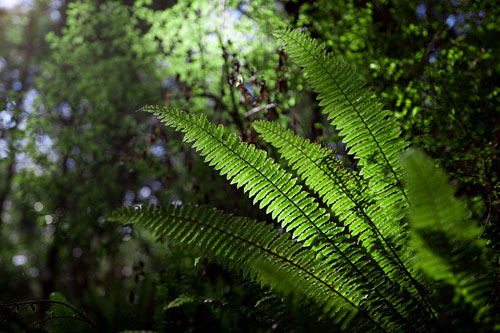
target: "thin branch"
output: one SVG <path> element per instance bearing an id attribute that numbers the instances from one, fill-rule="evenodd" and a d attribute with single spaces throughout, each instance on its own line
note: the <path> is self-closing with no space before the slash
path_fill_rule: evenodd
<path id="1" fill-rule="evenodd" d="M 252 108 L 252 109 L 244 113 L 244 117 L 246 118 L 253 114 L 254 114 L 261 111 L 273 108 L 277 107 L 276 106 L 276 104 L 272 103 L 270 104 L 269 104 Z"/>
<path id="2" fill-rule="evenodd" d="M 73 316 L 65 315 L 61 315 L 63 316 L 48 316 L 42 319 L 36 321 L 32 323 L 25 328 L 25 330 L 31 327 L 41 328 L 40 327 L 41 325 L 46 322 L 53 319 L 71 319 L 80 321 L 88 324 L 89 323 L 85 320 L 81 318 Z"/>
<path id="3" fill-rule="evenodd" d="M 45 304 L 55 304 L 64 306 L 70 309 L 80 317 L 78 319 L 85 322 L 100 332 L 105 332 L 81 312 L 70 304 L 64 302 L 52 300 L 29 300 L 31 301 L 26 301 L 6 303 L 0 303 L 0 307 L 8 307 L 6 308 L 14 307 L 16 308 L 20 306 L 24 306 L 23 310 L 32 305 Z M 77 317 L 68 316 L 72 318 L 77 319 Z"/>

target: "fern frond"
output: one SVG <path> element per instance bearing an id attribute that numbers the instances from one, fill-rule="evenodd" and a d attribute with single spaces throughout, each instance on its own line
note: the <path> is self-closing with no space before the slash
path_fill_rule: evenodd
<path id="1" fill-rule="evenodd" d="M 292 239 L 289 234 L 281 234 L 270 225 L 241 217 L 236 217 L 208 207 L 178 206 L 168 206 L 162 209 L 147 207 L 136 209 L 132 207 L 123 207 L 113 212 L 107 219 L 124 223 L 134 223 L 153 232 L 159 238 L 190 246 L 201 255 L 225 264 L 230 268 L 262 284 L 287 294 L 299 292 L 303 296 L 310 298 L 323 307 L 328 314 L 345 325 L 358 314 L 361 321 L 366 320 L 383 331 L 379 323 L 381 316 L 369 309 L 364 309 L 363 296 L 355 293 L 351 293 L 336 282 L 336 277 L 330 273 L 325 261 L 317 258 L 316 253 L 304 247 Z"/>
<path id="2" fill-rule="evenodd" d="M 448 183 L 448 179 L 445 173 L 435 167 L 433 161 L 422 152 L 417 150 L 409 150 L 402 156 L 401 160 L 407 172 L 405 179 L 408 189 L 408 193 L 411 205 L 410 212 L 410 218 L 412 234 L 411 240 L 412 246 L 415 250 L 415 266 L 433 279 L 441 280 L 453 286 L 457 294 L 478 309 L 485 306 L 492 285 L 485 268 L 484 255 L 486 251 L 485 242 L 480 238 L 481 230 L 470 218 L 470 214 L 464 204 L 454 196 L 455 189 Z"/>
<path id="3" fill-rule="evenodd" d="M 292 30 L 280 30 L 275 35 L 285 44 L 284 48 L 298 65 L 304 68 L 305 75 L 318 96 L 320 106 L 324 106 L 323 112 L 337 129 L 342 137 L 342 141 L 348 146 L 349 153 L 359 160 L 360 172 L 369 182 L 369 188 L 376 196 L 387 217 L 393 219 L 393 223 L 401 223 L 404 216 L 404 209 L 407 199 L 400 180 L 401 174 L 401 167 L 397 156 L 408 144 L 400 138 L 400 132 L 395 121 L 390 120 L 390 112 L 383 110 L 382 104 L 375 98 L 374 94 L 358 77 L 350 67 L 340 59 L 326 53 L 323 45 L 302 33 Z"/>
<path id="4" fill-rule="evenodd" d="M 267 153 L 241 141 L 235 134 L 226 133 L 223 126 L 217 126 L 208 121 L 205 116 L 192 115 L 177 109 L 160 107 L 149 107 L 144 110 L 152 112 L 164 123 L 185 133 L 184 141 L 193 142 L 193 146 L 205 157 L 205 161 L 211 165 L 229 180 L 248 193 L 249 197 L 254 199 L 254 204 L 259 203 L 260 208 L 266 208 L 267 213 L 277 220 L 285 230 L 291 232 L 296 240 L 301 241 L 304 246 L 312 245 L 314 250 L 331 266 L 329 273 L 335 275 L 336 281 L 347 290 L 357 290 L 361 293 L 374 294 L 373 298 L 368 297 L 364 302 L 372 304 L 373 308 L 394 316 L 396 325 L 406 322 L 402 315 L 404 308 L 397 309 L 397 305 L 403 302 L 398 290 L 363 247 L 359 246 L 356 239 L 340 226 L 330 221 L 330 216 L 301 186 L 296 185 L 297 179 L 285 171 L 273 160 L 267 157 Z"/>

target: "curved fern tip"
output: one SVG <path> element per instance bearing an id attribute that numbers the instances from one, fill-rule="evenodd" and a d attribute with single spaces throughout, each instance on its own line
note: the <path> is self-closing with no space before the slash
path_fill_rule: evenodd
<path id="1" fill-rule="evenodd" d="M 304 37 L 308 37 L 308 34 L 306 34 L 302 31 L 298 29 L 286 28 L 282 29 L 274 30 L 273 35 L 283 44 L 288 44 L 288 40 L 285 39 L 291 35 L 303 35 Z"/>
<path id="2" fill-rule="evenodd" d="M 280 29 L 273 31 L 273 36 L 274 36 L 279 39 L 284 35 L 291 29 L 287 28 L 282 28 L 284 29 Z"/>
<path id="3" fill-rule="evenodd" d="M 153 105 L 146 105 L 142 107 L 138 110 L 140 111 L 149 112 L 151 113 L 155 111 L 158 107 Z"/>

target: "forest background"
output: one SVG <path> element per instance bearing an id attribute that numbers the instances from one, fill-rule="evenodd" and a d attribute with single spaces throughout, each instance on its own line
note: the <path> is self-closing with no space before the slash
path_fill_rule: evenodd
<path id="1" fill-rule="evenodd" d="M 268 217 L 207 165 L 172 131 L 162 127 L 156 119 L 137 110 L 144 105 L 155 104 L 178 107 L 206 115 L 213 121 L 227 126 L 249 143 L 262 144 L 248 125 L 256 119 L 274 120 L 348 158 L 338 134 L 328 127 L 311 89 L 296 66 L 290 62 L 272 35 L 277 28 L 297 28 L 326 43 L 328 51 L 345 58 L 372 87 L 396 117 L 406 139 L 425 150 L 446 171 L 481 227 L 490 247 L 498 251 L 500 202 L 498 182 L 500 129 L 499 105 L 500 9 L 493 0 L 473 1 L 407 0 L 229 1 L 97 1 L 34 0 L 30 1 L 0 1 L 0 297 L 3 303 L 53 299 L 72 304 L 104 331 L 135 329 L 190 331 L 213 329 L 232 331 L 331 328 L 327 322 L 317 322 L 315 308 L 306 311 L 214 263 L 194 257 L 188 249 L 170 244 L 156 244 L 154 237 L 129 227 L 107 221 L 104 216 L 120 205 L 207 204 L 235 214 L 270 221 Z M 49 318 L 49 303 L 36 303 L 31 307 L 0 307 L 0 329 L 5 331 L 56 330 L 65 325 L 86 331 L 90 326 Z"/>

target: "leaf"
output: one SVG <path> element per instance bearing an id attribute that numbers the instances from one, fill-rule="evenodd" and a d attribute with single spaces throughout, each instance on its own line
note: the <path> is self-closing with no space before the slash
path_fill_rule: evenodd
<path id="1" fill-rule="evenodd" d="M 169 303 L 166 308 L 167 310 L 173 308 L 180 307 L 186 304 L 192 303 L 196 301 L 197 300 L 193 297 L 189 295 L 183 295 L 185 294 L 181 295 Z"/>
<path id="2" fill-rule="evenodd" d="M 443 171 L 435 167 L 431 159 L 419 150 L 409 150 L 400 158 L 407 172 L 405 178 L 411 204 L 410 213 L 411 228 L 412 232 L 411 243 L 415 253 L 415 267 L 423 272 L 433 279 L 443 281 L 455 287 L 455 292 L 467 302 L 478 308 L 485 306 L 492 288 L 492 282 L 485 269 L 487 265 L 483 257 L 487 251 L 485 241 L 480 239 L 481 229 L 476 222 L 470 219 L 470 213 L 465 204 L 455 197 L 455 190 L 448 182 L 448 178 Z"/>

